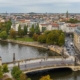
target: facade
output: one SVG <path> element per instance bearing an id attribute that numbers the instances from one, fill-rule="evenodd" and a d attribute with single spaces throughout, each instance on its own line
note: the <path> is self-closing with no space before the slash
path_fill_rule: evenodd
<path id="1" fill-rule="evenodd" d="M 61 30 L 66 33 L 74 33 L 74 32 L 78 26 L 77 24 L 65 23 L 64 23 L 59 26 L 60 30 Z"/>
<path id="2" fill-rule="evenodd" d="M 80 27 L 76 27 L 78 28 L 74 31 L 74 44 L 76 48 L 80 51 Z"/>
<path id="3" fill-rule="evenodd" d="M 43 32 L 46 30 L 59 30 L 59 25 L 56 23 L 42 23 L 44 24 L 39 24 L 40 31 Z"/>

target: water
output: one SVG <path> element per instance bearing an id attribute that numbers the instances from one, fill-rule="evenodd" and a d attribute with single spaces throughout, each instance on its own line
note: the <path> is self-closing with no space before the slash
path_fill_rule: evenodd
<path id="1" fill-rule="evenodd" d="M 50 56 L 57 55 L 55 53 L 51 52 L 48 50 L 46 50 L 38 48 L 31 47 L 23 45 L 11 43 L 7 43 L 7 42 L 0 41 L 0 55 L 2 58 L 2 62 L 9 62 L 13 61 L 13 53 L 15 53 L 15 59 L 18 60 L 27 59 L 31 58 L 35 58 L 45 56 Z"/>
<path id="2" fill-rule="evenodd" d="M 50 75 L 51 79 L 54 80 L 80 80 L 80 71 L 74 72 L 67 68 L 66 69 L 64 68 L 60 69 L 56 69 L 47 71 L 49 70 L 45 71 L 32 73 L 29 73 L 27 74 L 28 76 L 29 77 L 33 80 L 39 80 L 42 76 L 49 75 Z"/>
<path id="3" fill-rule="evenodd" d="M 9 43 L 0 41 L 0 55 L 2 58 L 2 62 L 8 62 L 13 61 L 13 53 L 15 53 L 16 60 L 18 60 L 32 58 L 40 57 L 45 56 L 51 56 L 56 55 L 56 54 L 47 50 L 42 49 L 38 48 L 31 47 L 17 44 Z M 73 72 L 69 69 L 57 69 L 53 70 L 50 70 L 38 72 L 34 73 L 32 73 L 26 74 L 33 80 L 38 80 L 42 77 L 40 76 L 49 75 L 51 76 L 51 79 L 56 80 L 80 80 L 80 71 L 74 72 Z"/>

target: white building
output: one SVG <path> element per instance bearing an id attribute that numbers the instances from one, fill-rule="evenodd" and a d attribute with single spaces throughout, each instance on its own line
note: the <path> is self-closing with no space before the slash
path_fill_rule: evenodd
<path id="1" fill-rule="evenodd" d="M 46 30 L 59 30 L 59 25 L 56 23 L 50 23 L 46 24 L 48 23 L 42 23 L 44 24 L 39 24 L 40 31 L 43 32 Z"/>
<path id="2" fill-rule="evenodd" d="M 69 33 L 73 33 L 76 29 L 78 26 L 77 24 L 67 23 L 65 23 L 59 26 L 60 30 L 62 30 L 64 32 Z"/>

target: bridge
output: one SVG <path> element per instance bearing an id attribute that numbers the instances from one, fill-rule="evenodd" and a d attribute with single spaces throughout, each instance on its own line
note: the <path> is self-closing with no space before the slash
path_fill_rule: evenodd
<path id="1" fill-rule="evenodd" d="M 75 58 L 72 56 L 68 56 L 70 57 L 66 58 L 59 56 L 61 57 L 48 57 L 36 58 L 21 60 L 13 62 L 3 63 L 4 64 L 8 64 L 9 71 L 10 69 L 11 71 L 14 66 L 18 66 L 24 73 L 34 72 L 35 71 L 46 70 L 51 69 L 64 68 L 69 68 L 74 71 L 76 71 L 80 70 L 80 66 L 75 66 Z"/>

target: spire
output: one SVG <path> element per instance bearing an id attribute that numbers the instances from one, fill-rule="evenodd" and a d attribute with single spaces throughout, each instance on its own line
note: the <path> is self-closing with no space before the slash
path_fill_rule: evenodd
<path id="1" fill-rule="evenodd" d="M 66 18 L 68 18 L 68 9 L 66 13 Z"/>

